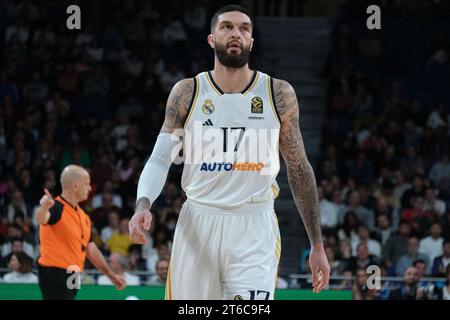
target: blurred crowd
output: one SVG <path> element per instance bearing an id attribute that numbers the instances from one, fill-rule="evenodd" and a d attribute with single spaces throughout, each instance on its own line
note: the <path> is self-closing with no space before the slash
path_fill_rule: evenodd
<path id="1" fill-rule="evenodd" d="M 59 175 L 63 167 L 73 162 L 90 170 L 93 188 L 90 198 L 83 205 L 93 222 L 93 239 L 107 257 L 114 271 L 125 276 L 129 285 L 146 283 L 160 285 L 165 283 L 174 229 L 184 198 L 179 186 L 181 166 L 173 166 L 163 192 L 153 207 L 154 218 L 144 246 L 131 244 L 128 232 L 128 222 L 134 210 L 137 181 L 162 124 L 166 99 L 176 81 L 212 67 L 213 53 L 206 44 L 211 12 L 221 3 L 203 0 L 185 1 L 142 0 L 128 1 L 78 1 L 83 9 L 82 30 L 76 31 L 66 30 L 65 2 L 0 0 L 0 198 L 0 268 L 10 268 L 0 274 L 5 282 L 38 282 L 32 271 L 39 251 L 39 227 L 35 218 L 35 210 L 45 187 L 55 196 L 60 192 Z M 450 114 L 450 68 L 448 56 L 450 52 L 448 1 L 421 1 L 425 6 L 411 5 L 417 2 L 385 1 L 382 30 L 365 30 L 365 20 L 357 19 L 353 14 L 365 1 L 347 1 L 333 29 L 333 48 L 322 74 L 329 80 L 326 124 L 323 133 L 323 156 L 316 171 L 326 253 L 332 268 L 332 275 L 354 277 L 355 281 L 331 281 L 330 288 L 353 290 L 355 299 L 443 299 L 449 295 L 450 234 Z M 378 265 L 382 276 L 398 276 L 404 279 L 402 283 L 383 282 L 381 290 L 369 290 L 367 267 L 371 265 Z M 84 283 L 108 284 L 108 279 L 94 275 L 83 278 Z M 301 272 L 308 273 L 308 250 L 302 255 Z M 446 278 L 446 282 L 427 282 L 426 277 Z M 253 50 L 253 67 L 257 67 L 258 47 Z M 295 286 L 310 288 L 310 283 L 301 281 Z"/>
<path id="2" fill-rule="evenodd" d="M 450 45 L 450 14 L 448 1 L 396 2 L 384 1 L 381 30 L 368 30 L 361 16 L 355 17 L 354 12 L 364 9 L 365 1 L 349 1 L 344 5 L 333 29 L 333 46 L 322 75 L 329 80 L 327 115 L 323 132 L 323 154 L 316 172 L 326 252 L 332 268 L 332 275 L 353 276 L 356 280 L 355 298 L 408 299 L 414 296 L 400 283 L 384 283 L 383 290 L 367 290 L 365 279 L 370 275 L 367 269 L 370 265 L 380 266 L 380 276 L 398 276 L 424 290 L 432 290 L 435 298 L 442 295 L 443 289 L 449 299 L 450 229 L 450 165 L 449 158 L 450 116 L 448 110 L 450 103 L 450 67 L 449 63 Z M 424 277 L 447 278 L 447 282 L 429 283 L 422 281 Z M 302 260 L 302 271 L 307 272 L 307 251 Z M 334 287 L 347 286 L 348 282 L 331 282 Z M 424 294 L 413 298 L 430 297 Z"/>
<path id="3" fill-rule="evenodd" d="M 93 221 L 92 235 L 97 245 L 108 258 L 116 273 L 125 274 L 129 284 L 150 283 L 162 285 L 165 281 L 174 229 L 184 198 L 179 186 L 181 166 L 172 166 L 165 189 L 152 208 L 154 218 L 144 246 L 131 244 L 128 232 L 128 222 L 134 211 L 136 190 L 140 173 L 152 149 L 163 120 L 166 100 L 173 85 L 180 80 L 212 67 L 213 53 L 205 41 L 209 30 L 209 18 L 221 2 L 201 0 L 186 1 L 138 0 L 76 1 L 82 10 L 81 30 L 67 30 L 66 25 L 68 1 L 0 0 L 0 267 L 7 270 L 0 273 L 5 282 L 37 282 L 31 271 L 36 266 L 35 261 L 39 254 L 39 227 L 35 217 L 35 211 L 45 187 L 55 196 L 61 192 L 59 178 L 62 168 L 69 164 L 79 164 L 90 171 L 93 190 L 88 200 L 82 205 Z M 135 278 L 129 271 L 142 271 L 154 275 Z M 108 280 L 95 276 L 84 281 L 102 283 Z"/>

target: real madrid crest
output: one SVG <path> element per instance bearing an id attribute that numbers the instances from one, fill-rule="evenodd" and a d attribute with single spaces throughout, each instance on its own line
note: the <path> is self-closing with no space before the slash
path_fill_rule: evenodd
<path id="1" fill-rule="evenodd" d="M 257 97 L 253 97 L 251 101 L 251 112 L 254 113 L 263 113 L 263 101 L 260 97 L 256 96 Z"/>
<path id="2" fill-rule="evenodd" d="M 205 99 L 204 103 L 202 107 L 203 114 L 204 113 L 208 115 L 212 114 L 214 112 L 215 108 L 213 104 L 211 99 L 207 98 L 209 99 Z"/>

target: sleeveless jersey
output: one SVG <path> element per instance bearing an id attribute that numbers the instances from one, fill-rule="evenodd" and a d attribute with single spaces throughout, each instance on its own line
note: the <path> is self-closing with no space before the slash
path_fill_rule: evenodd
<path id="1" fill-rule="evenodd" d="M 239 93 L 224 93 L 214 81 L 210 72 L 203 72 L 194 77 L 194 91 L 184 127 L 183 148 L 184 165 L 181 185 L 188 199 L 201 203 L 228 209 L 236 208 L 248 203 L 271 201 L 278 197 L 279 189 L 276 180 L 280 165 L 278 145 L 279 141 L 280 119 L 275 106 L 272 78 L 262 72 L 254 71 L 252 78 L 246 89 Z"/>

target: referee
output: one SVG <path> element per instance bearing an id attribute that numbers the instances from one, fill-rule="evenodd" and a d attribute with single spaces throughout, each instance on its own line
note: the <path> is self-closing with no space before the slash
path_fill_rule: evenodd
<path id="1" fill-rule="evenodd" d="M 91 189 L 89 173 L 84 168 L 74 165 L 69 165 L 62 171 L 60 179 L 62 190 L 61 195 L 53 199 L 46 188 L 45 194 L 41 199 L 37 214 L 37 219 L 40 225 L 40 256 L 38 260 L 39 270 L 39 285 L 44 300 L 74 300 L 78 290 L 71 272 L 75 270 L 81 273 L 83 270 L 86 256 L 93 265 L 108 277 L 118 290 L 122 290 L 126 285 L 123 277 L 114 273 L 106 262 L 102 254 L 91 239 L 91 222 L 89 217 L 77 203 L 86 200 Z"/>

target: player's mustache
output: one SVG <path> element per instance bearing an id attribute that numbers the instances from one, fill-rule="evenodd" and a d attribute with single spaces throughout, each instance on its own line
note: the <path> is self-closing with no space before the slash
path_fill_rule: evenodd
<path id="1" fill-rule="evenodd" d="M 242 43 L 240 43 L 240 42 L 236 40 L 234 40 L 230 41 L 227 45 L 226 48 L 230 48 L 229 47 L 237 45 L 238 46 L 242 49 L 243 47 Z"/>

